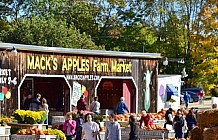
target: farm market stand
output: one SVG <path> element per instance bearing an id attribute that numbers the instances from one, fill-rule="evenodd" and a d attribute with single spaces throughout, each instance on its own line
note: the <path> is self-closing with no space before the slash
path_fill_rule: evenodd
<path id="1" fill-rule="evenodd" d="M 101 50 L 93 50 L 77 49 L 54 47 L 37 46 L 5 43 L 0 43 L 0 50 L 2 55 L 0 57 L 0 83 L 2 88 L 6 88 L 10 92 L 11 96 L 8 95 L 3 101 L 2 107 L 5 114 L 8 115 L 15 109 L 23 109 L 24 100 L 28 94 L 32 94 L 34 96 L 38 93 L 47 99 L 50 111 L 49 115 L 54 116 L 61 116 L 75 108 L 76 102 L 82 93 L 86 96 L 85 101 L 90 104 L 94 96 L 98 96 L 101 104 L 101 109 L 107 109 L 114 110 L 121 96 L 125 97 L 125 101 L 131 112 L 135 112 L 136 113 L 144 109 L 149 109 L 150 112 L 157 112 L 157 86 L 158 62 L 162 55 L 155 53 L 118 52 Z M 13 55 L 10 50 L 14 47 L 17 51 L 17 55 Z"/>

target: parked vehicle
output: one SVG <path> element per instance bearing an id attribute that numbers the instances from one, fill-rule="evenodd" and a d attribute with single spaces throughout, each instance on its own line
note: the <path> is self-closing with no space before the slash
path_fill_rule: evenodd
<path id="1" fill-rule="evenodd" d="M 205 91 L 201 88 L 184 88 L 183 87 L 182 92 L 186 91 L 190 91 L 196 93 L 197 95 L 201 93 L 203 93 L 203 95 L 205 95 Z"/>
<path id="2" fill-rule="evenodd" d="M 197 93 L 191 91 L 187 91 L 187 92 L 190 96 L 190 103 L 197 102 L 199 101 L 199 98 Z M 186 91 L 182 91 L 181 94 L 182 99 L 183 98 Z M 182 101 L 184 102 L 184 98 Z"/>

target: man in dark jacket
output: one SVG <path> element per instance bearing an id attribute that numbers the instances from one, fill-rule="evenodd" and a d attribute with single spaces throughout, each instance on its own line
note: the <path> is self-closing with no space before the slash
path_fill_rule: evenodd
<path id="1" fill-rule="evenodd" d="M 41 101 L 40 103 L 41 94 L 37 93 L 36 96 L 36 98 L 33 98 L 31 101 L 30 105 L 29 110 L 34 111 L 39 111 L 41 107 Z"/>
<path id="2" fill-rule="evenodd" d="M 175 116 L 173 121 L 175 133 L 175 138 L 180 139 L 180 138 L 184 138 L 184 134 L 182 130 L 182 128 L 184 125 L 184 119 L 181 111 L 179 110 L 178 109 L 176 116 Z"/>
<path id="3" fill-rule="evenodd" d="M 174 109 L 170 108 L 166 111 L 165 115 L 166 123 L 165 122 L 164 127 L 165 129 L 167 124 L 169 125 L 172 125 L 173 123 L 173 118 L 172 114 L 173 110 Z"/>
<path id="4" fill-rule="evenodd" d="M 30 104 L 32 100 L 32 95 L 30 93 L 25 100 L 24 103 L 24 110 L 29 110 Z"/>
<path id="5" fill-rule="evenodd" d="M 130 130 L 129 136 L 129 140 L 137 140 L 138 138 L 138 125 L 136 123 L 136 119 L 132 114 L 129 118 Z"/>
<path id="6" fill-rule="evenodd" d="M 77 118 L 75 119 L 76 123 L 76 127 L 74 135 L 75 139 L 76 140 L 81 140 L 82 129 L 82 125 L 84 122 L 83 118 L 83 114 L 79 111 L 77 113 Z"/>

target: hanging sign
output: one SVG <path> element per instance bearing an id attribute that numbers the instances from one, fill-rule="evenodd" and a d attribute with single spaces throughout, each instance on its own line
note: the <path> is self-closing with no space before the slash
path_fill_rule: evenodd
<path id="1" fill-rule="evenodd" d="M 81 86 L 82 85 L 78 83 L 78 82 L 73 82 L 73 87 L 71 99 L 71 104 L 75 106 L 77 105 L 77 101 L 80 99 L 81 95 L 81 89 L 82 91 Z"/>
<path id="2" fill-rule="evenodd" d="M 16 85 L 17 83 L 17 78 L 15 77 L 12 78 L 11 70 L 12 71 L 11 69 L 4 69 L 0 68 L 0 84 L 8 84 L 8 85 L 12 83 L 12 84 Z"/>

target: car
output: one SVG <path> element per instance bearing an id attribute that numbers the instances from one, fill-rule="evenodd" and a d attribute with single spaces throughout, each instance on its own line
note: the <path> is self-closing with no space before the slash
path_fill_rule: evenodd
<path id="1" fill-rule="evenodd" d="M 181 93 L 181 97 L 183 97 L 183 103 L 184 101 L 184 96 L 185 92 L 187 92 L 190 96 L 190 103 L 197 102 L 199 101 L 199 98 L 197 93 L 191 91 L 182 91 Z"/>
<path id="2" fill-rule="evenodd" d="M 203 93 L 205 96 L 205 91 L 201 88 L 184 88 L 183 87 L 182 92 L 189 91 L 196 93 L 198 96 L 199 93 Z"/>

